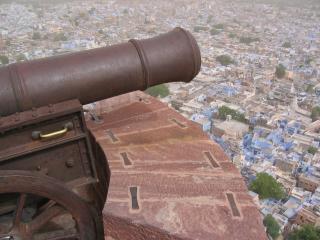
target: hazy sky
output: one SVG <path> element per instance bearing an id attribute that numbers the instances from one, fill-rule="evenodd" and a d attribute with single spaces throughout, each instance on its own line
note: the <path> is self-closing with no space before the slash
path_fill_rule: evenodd
<path id="1" fill-rule="evenodd" d="M 302 5 L 307 6 L 311 4 L 316 4 L 316 3 L 320 4 L 320 0 L 232 0 L 230 1 L 237 2 L 244 2 L 263 3 L 267 3 L 286 5 Z M 28 3 L 32 2 L 47 3 L 51 3 L 53 4 L 57 2 L 84 1 L 91 1 L 89 0 L 0 0 L 0 3 L 20 2 L 24 2 Z M 226 1 L 224 0 L 207 0 L 209 2 L 222 1 Z M 157 2 L 160 0 L 148 0 L 148 2 Z M 130 0 L 133 1 L 139 2 L 143 1 L 147 1 L 145 0 Z M 180 2 L 184 0 L 172 0 L 172 2 L 178 1 Z M 120 2 L 124 0 L 115 0 Z M 107 0 L 101 0 L 104 1 L 109 1 Z M 200 0 L 194 0 L 197 1 L 202 1 Z M 206 1 L 205 0 L 201 0 L 204 1 Z"/>

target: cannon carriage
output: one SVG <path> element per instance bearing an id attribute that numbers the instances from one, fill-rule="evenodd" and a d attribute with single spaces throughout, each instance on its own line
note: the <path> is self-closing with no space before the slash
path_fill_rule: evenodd
<path id="1" fill-rule="evenodd" d="M 0 68 L 0 229 L 0 240 L 57 240 L 61 239 L 104 240 L 102 212 L 106 199 L 111 174 L 108 165 L 106 154 L 95 141 L 86 126 L 83 105 L 136 90 L 142 90 L 158 84 L 178 81 L 189 82 L 199 73 L 201 62 L 200 51 L 194 38 L 189 32 L 181 28 L 177 28 L 170 32 L 147 40 L 131 40 L 127 43 L 70 54 L 13 64 Z"/>

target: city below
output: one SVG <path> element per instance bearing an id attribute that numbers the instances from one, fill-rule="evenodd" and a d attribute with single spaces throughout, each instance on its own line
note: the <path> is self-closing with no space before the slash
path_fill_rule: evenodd
<path id="1" fill-rule="evenodd" d="M 167 32 L 178 26 L 189 30 L 195 37 L 201 50 L 202 60 L 201 72 L 194 80 L 187 84 L 178 82 L 160 85 L 147 89 L 145 93 L 153 96 L 186 118 L 197 124 L 211 141 L 217 143 L 242 175 L 252 199 L 260 213 L 262 221 L 270 239 L 320 239 L 320 187 L 320 1 L 294 1 L 287 5 L 286 1 L 258 0 L 234 0 L 228 1 L 220 0 L 150 1 L 144 0 L 132 1 L 128 0 L 52 1 L 0 1 L 0 65 L 7 64 L 111 45 L 127 41 L 132 38 L 143 39 Z M 296 237 L 302 232 L 318 232 L 315 238 Z M 151 100 L 153 105 L 159 106 Z"/>

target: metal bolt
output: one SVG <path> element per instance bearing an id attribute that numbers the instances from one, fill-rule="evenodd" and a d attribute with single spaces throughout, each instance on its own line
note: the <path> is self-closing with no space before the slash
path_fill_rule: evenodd
<path id="1" fill-rule="evenodd" d="M 12 236 L 7 236 L 3 237 L 0 237 L 0 240 L 14 240 L 14 237 Z"/>
<path id="2" fill-rule="evenodd" d="M 65 164 L 67 164 L 65 165 L 69 168 L 72 168 L 74 165 L 74 160 L 72 159 L 68 159 Z"/>
<path id="3" fill-rule="evenodd" d="M 16 122 L 20 121 L 20 115 L 17 111 L 17 113 L 15 113 L 15 120 Z"/>
<path id="4" fill-rule="evenodd" d="M 49 113 L 53 113 L 54 111 L 54 106 L 51 104 L 48 105 L 49 111 Z"/>
<path id="5" fill-rule="evenodd" d="M 33 118 L 37 117 L 38 113 L 37 115 L 37 108 L 32 108 L 32 117 L 35 117 Z"/>

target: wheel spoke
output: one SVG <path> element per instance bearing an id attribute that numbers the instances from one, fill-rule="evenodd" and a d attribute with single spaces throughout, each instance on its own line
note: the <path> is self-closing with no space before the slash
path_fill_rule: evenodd
<path id="1" fill-rule="evenodd" d="M 52 238 L 46 239 L 49 240 L 78 240 L 80 239 L 78 234 L 69 234 L 71 235 L 67 235 L 59 237 Z"/>
<path id="2" fill-rule="evenodd" d="M 40 234 L 35 235 L 33 239 L 36 240 L 78 240 L 80 239 L 79 234 L 75 231 L 77 230 L 59 230 L 57 231 Z"/>
<path id="3" fill-rule="evenodd" d="M 57 203 L 51 200 L 49 201 L 45 204 L 39 208 L 39 212 L 42 212 L 46 210 L 51 207 L 52 207 Z"/>
<path id="4" fill-rule="evenodd" d="M 0 206 L 0 216 L 6 214 L 15 210 L 17 206 L 15 205 L 17 204 L 11 203 L 6 203 L 8 204 L 4 204 L 3 206 Z"/>
<path id="5" fill-rule="evenodd" d="M 69 235 L 64 235 L 64 236 L 49 238 L 45 240 L 78 240 L 80 239 L 78 234 L 71 234 Z"/>
<path id="6" fill-rule="evenodd" d="M 28 171 L 22 171 L 0 170 L 1 177 L 0 182 L 0 238 L 14 237 L 15 239 L 32 240 L 77 240 L 81 239 L 92 240 L 102 239 L 104 234 L 96 234 L 97 230 L 100 230 L 100 222 L 94 220 L 100 217 L 95 209 L 91 210 L 89 204 L 84 201 L 79 195 L 67 188 L 65 184 L 50 177 L 33 173 Z"/>
<path id="7" fill-rule="evenodd" d="M 0 240 L 11 240 L 11 237 L 7 235 L 0 234 Z"/>
<path id="8" fill-rule="evenodd" d="M 39 230 L 45 225 L 53 218 L 65 211 L 62 207 L 57 206 L 53 206 L 49 208 L 48 208 L 45 210 L 28 224 L 28 230 L 33 233 L 37 232 Z"/>
<path id="9" fill-rule="evenodd" d="M 19 227 L 21 223 L 22 214 L 23 212 L 23 208 L 24 208 L 27 196 L 28 195 L 23 193 L 21 194 L 20 194 L 17 205 L 17 208 L 14 220 L 14 227 Z"/>

